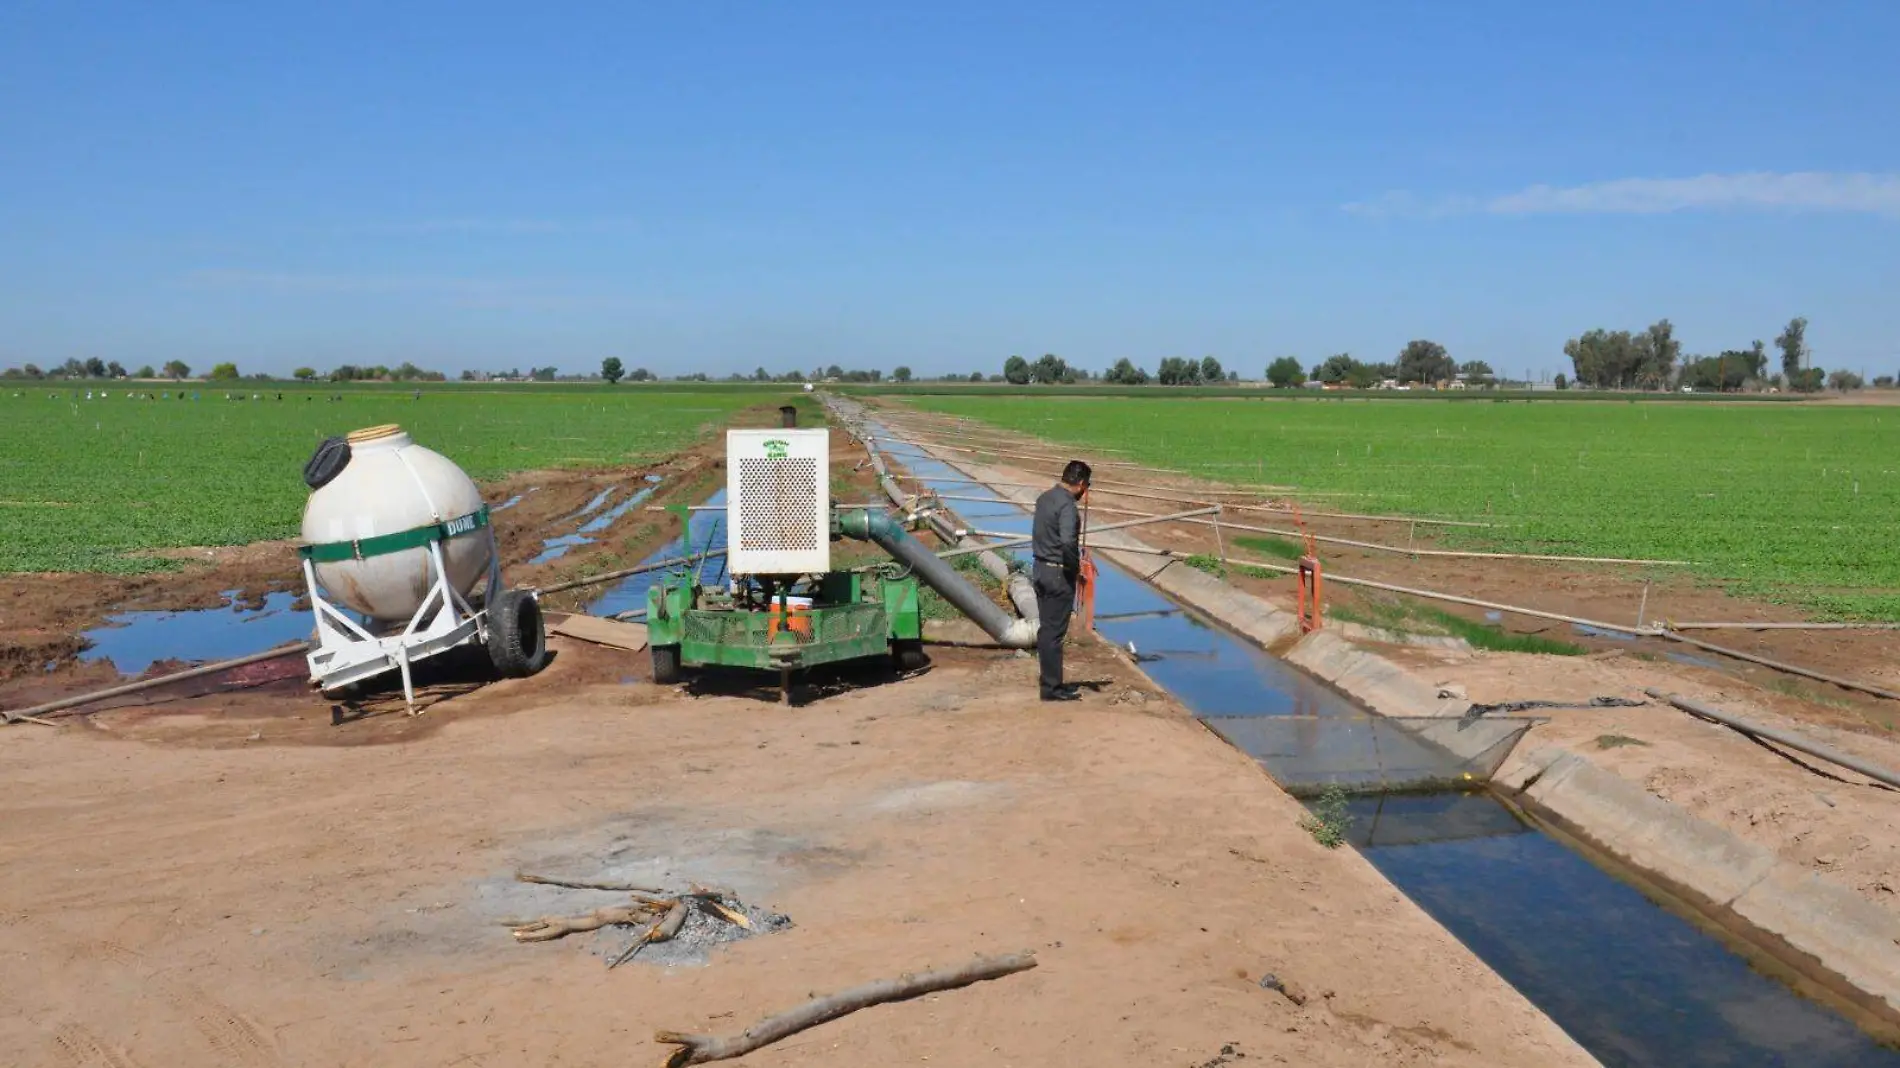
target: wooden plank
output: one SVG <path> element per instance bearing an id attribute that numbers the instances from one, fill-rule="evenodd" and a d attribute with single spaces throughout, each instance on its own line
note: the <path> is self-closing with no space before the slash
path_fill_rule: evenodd
<path id="1" fill-rule="evenodd" d="M 635 652 L 645 649 L 648 644 L 647 627 L 643 624 L 617 621 L 585 614 L 572 614 L 550 627 L 550 633 Z"/>

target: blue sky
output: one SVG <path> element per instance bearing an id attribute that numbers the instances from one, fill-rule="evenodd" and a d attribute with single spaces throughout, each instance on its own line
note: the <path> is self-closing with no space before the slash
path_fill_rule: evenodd
<path id="1" fill-rule="evenodd" d="M 1209 353 L 1255 377 L 1274 356 L 1391 358 L 1408 338 L 1428 337 L 1507 372 L 1564 370 L 1563 340 L 1593 326 L 1636 328 L 1668 316 L 1691 353 L 1771 339 L 1791 315 L 1807 315 L 1816 365 L 1900 372 L 1900 80 L 1892 71 L 1900 3 L 1072 3 L 280 4 L 95 4 L 15 0 L 0 6 L 0 364 L 96 355 L 126 363 L 236 360 L 245 370 L 409 361 L 446 370 L 550 363 L 585 371 L 610 354 L 663 373 L 843 365 L 996 371 L 1007 354 L 1055 352 L 1085 366 Z"/>

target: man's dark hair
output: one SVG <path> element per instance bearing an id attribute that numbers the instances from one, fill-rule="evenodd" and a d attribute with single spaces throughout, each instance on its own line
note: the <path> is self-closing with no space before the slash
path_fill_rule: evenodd
<path id="1" fill-rule="evenodd" d="M 1080 460 L 1070 460 L 1065 467 L 1061 479 L 1064 484 L 1085 486 L 1090 483 L 1092 476 L 1092 470 L 1088 464 Z"/>

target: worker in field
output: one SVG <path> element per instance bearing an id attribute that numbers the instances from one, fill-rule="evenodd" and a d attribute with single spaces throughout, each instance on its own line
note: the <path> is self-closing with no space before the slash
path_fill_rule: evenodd
<path id="1" fill-rule="evenodd" d="M 1040 694 L 1043 701 L 1071 701 L 1080 699 L 1079 689 L 1063 682 L 1063 644 L 1076 601 L 1076 585 L 1081 565 L 1078 502 L 1087 494 L 1092 474 L 1089 465 L 1077 459 L 1067 463 L 1059 484 L 1046 491 L 1036 501 L 1032 534 L 1033 582 L 1037 597 L 1039 620 L 1037 638 L 1040 672 Z"/>

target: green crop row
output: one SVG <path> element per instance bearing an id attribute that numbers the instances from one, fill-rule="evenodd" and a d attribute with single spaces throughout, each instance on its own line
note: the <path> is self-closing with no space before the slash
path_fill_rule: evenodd
<path id="1" fill-rule="evenodd" d="M 87 401 L 85 389 L 0 388 L 0 572 L 147 571 L 168 566 L 138 551 L 189 546 L 222 546 L 296 535 L 307 493 L 300 469 L 320 439 L 364 426 L 400 423 L 421 443 L 450 457 L 479 481 L 523 470 L 636 464 L 667 456 L 727 423 L 735 411 L 778 398 L 732 390 L 428 391 L 419 400 L 397 391 L 339 391 L 339 401 L 322 392 L 253 390 L 248 383 L 227 390 L 194 383 L 183 387 L 187 399 L 134 399 L 150 390 L 121 386 Z"/>
<path id="2" fill-rule="evenodd" d="M 1491 521 L 1491 530 L 1453 528 L 1440 535 L 1452 542 L 1521 551 L 1693 561 L 1694 573 L 1746 595 L 1795 604 L 1824 617 L 1900 620 L 1900 553 L 1893 547 L 1900 524 L 1900 408 L 1832 405 L 1457 404 L 1094 398 L 1090 399 L 918 397 L 908 403 L 1080 446 L 1119 450 L 1130 459 L 1231 483 L 1290 484 L 1325 505 L 1351 510 Z"/>

